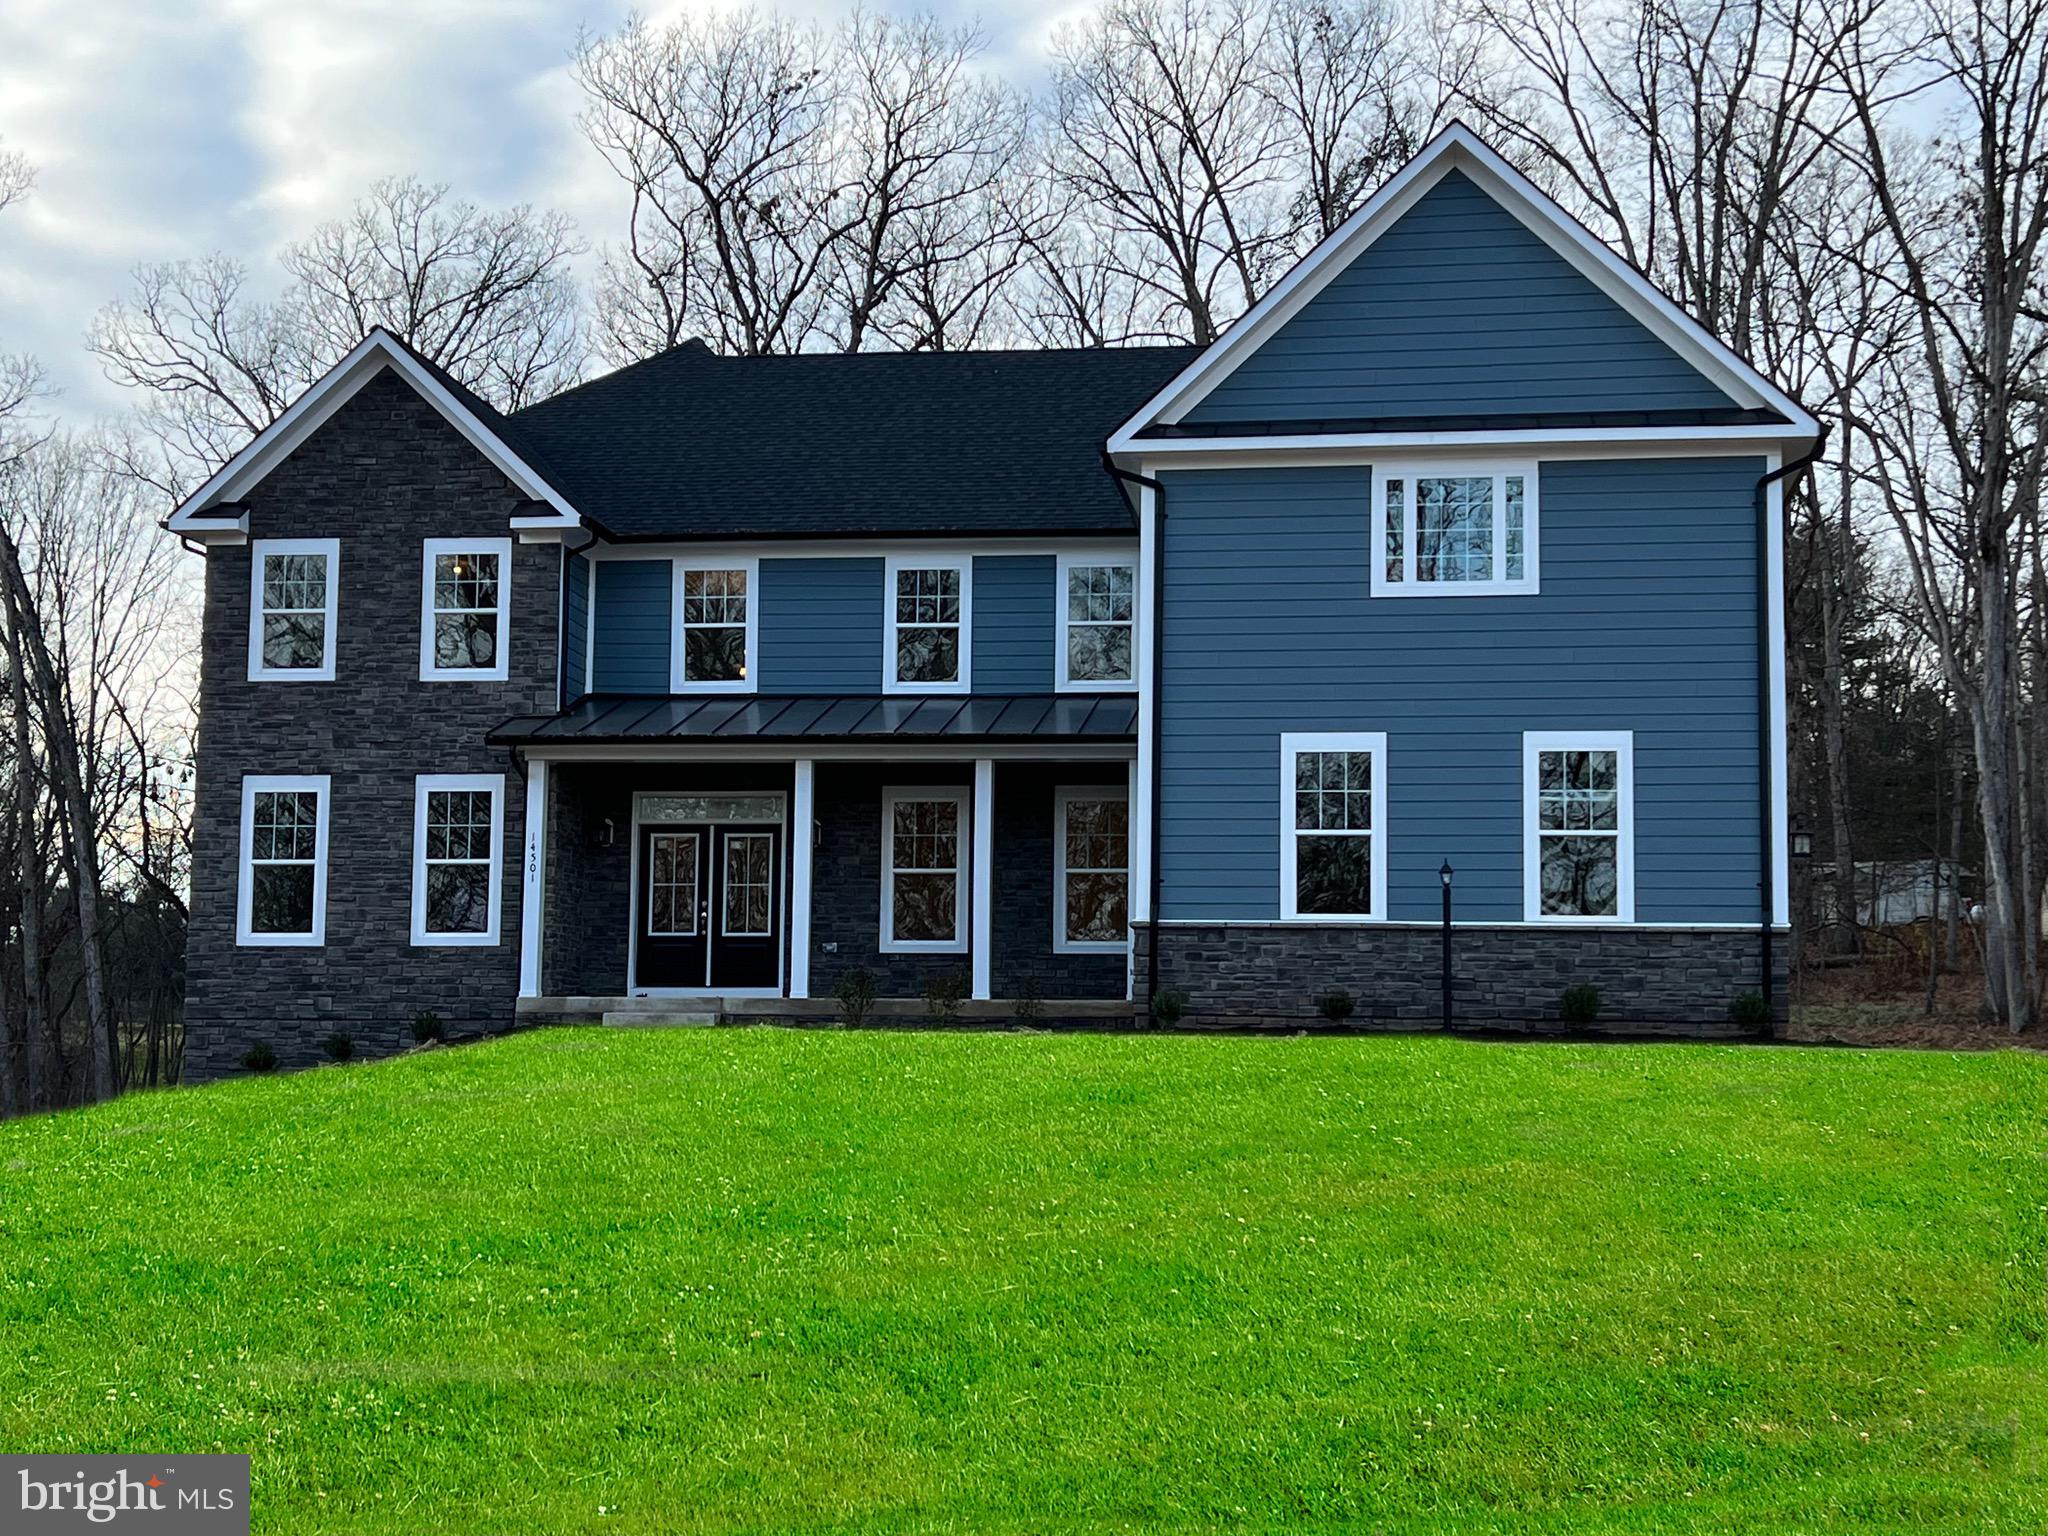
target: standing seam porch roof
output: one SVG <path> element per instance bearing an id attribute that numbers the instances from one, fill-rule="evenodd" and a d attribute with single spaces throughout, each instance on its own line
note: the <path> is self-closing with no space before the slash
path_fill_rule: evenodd
<path id="1" fill-rule="evenodd" d="M 1093 740 L 1107 743 L 1136 741 L 1137 699 L 1133 694 L 909 696 L 862 695 L 718 696 L 594 695 L 556 714 L 515 717 L 497 726 L 486 739 L 491 745 L 650 744 L 661 742 L 834 740 L 880 742 Z"/>

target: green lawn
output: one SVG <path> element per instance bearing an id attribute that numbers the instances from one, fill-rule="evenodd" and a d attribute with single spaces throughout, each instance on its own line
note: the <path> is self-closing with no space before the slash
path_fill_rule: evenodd
<path id="1" fill-rule="evenodd" d="M 558 1030 L 385 1063 L 135 1097 L 104 1108 L 0 1127 L 0 1448 L 253 1452 L 259 1532 L 1348 1530 L 1432 1532 L 2042 1530 L 2047 1517 L 2048 1059 L 1696 1046 L 1513 1045 L 1424 1038 L 1227 1039 L 1037 1035 Z"/>

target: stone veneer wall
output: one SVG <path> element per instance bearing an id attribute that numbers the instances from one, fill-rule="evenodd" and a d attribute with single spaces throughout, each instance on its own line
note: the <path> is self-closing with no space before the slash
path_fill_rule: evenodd
<path id="1" fill-rule="evenodd" d="M 207 553 L 184 1072 L 193 1082 L 235 1071 L 252 1042 L 266 1041 L 286 1067 L 319 1060 L 330 1032 L 353 1034 L 358 1055 L 376 1055 L 410 1044 L 413 1014 L 431 1008 L 455 1031 L 506 1027 L 516 1000 L 525 781 L 506 753 L 484 746 L 486 731 L 510 716 L 556 708 L 559 547 L 512 544 L 509 681 L 422 682 L 419 677 L 423 538 L 446 536 L 508 537 L 508 518 L 524 499 L 437 411 L 388 370 L 368 383 L 248 495 L 252 537 L 332 537 L 340 539 L 334 682 L 250 681 L 247 668 L 252 549 L 216 546 Z M 414 781 L 420 773 L 489 773 L 505 775 L 500 939 L 496 946 L 414 948 L 410 941 Z M 325 943 L 317 947 L 242 947 L 235 943 L 243 776 L 323 773 L 331 776 Z"/>
<path id="2" fill-rule="evenodd" d="M 1687 1034 L 1749 1034 L 1730 1023 L 1729 1006 L 1738 995 L 1760 991 L 1760 940 L 1756 929 L 1552 927 L 1474 925 L 1453 928 L 1454 1021 L 1457 1025 L 1514 1029 L 1560 1028 L 1559 997 L 1570 986 L 1589 982 L 1603 994 L 1599 1028 Z M 1441 1022 L 1441 928 L 1428 924 L 1168 923 L 1161 951 L 1161 986 L 1185 989 L 1190 1000 L 1184 1027 L 1313 1027 L 1324 1023 L 1315 1000 L 1338 988 L 1351 992 L 1356 1004 L 1352 1028 L 1428 1028 Z M 1774 947 L 1776 1013 L 1782 1023 L 1788 996 L 1790 936 L 1780 929 Z M 1138 929 L 1138 973 L 1142 990 L 1152 929 Z"/>

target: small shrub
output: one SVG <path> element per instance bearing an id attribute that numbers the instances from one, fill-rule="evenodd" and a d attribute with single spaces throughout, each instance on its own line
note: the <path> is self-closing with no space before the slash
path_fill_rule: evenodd
<path id="1" fill-rule="evenodd" d="M 443 1022 L 438 1014 L 431 1010 L 422 1010 L 414 1015 L 411 1028 L 415 1041 L 422 1044 L 442 1040 L 444 1032 Z"/>
<path id="2" fill-rule="evenodd" d="M 1352 994 L 1340 987 L 1318 997 L 1316 1006 L 1322 1017 L 1333 1023 L 1340 1023 L 1352 1016 L 1356 1005 Z"/>
<path id="3" fill-rule="evenodd" d="M 1560 1017 L 1564 1022 L 1576 1024 L 1589 1024 L 1598 1019 L 1602 1006 L 1602 999 L 1598 988 L 1588 984 L 1579 984 L 1569 988 L 1562 994 L 1559 1006 Z"/>
<path id="4" fill-rule="evenodd" d="M 842 1022 L 848 1027 L 859 1027 L 865 1022 L 871 1011 L 877 995 L 876 977 L 864 967 L 855 966 L 842 974 L 834 988 L 834 997 L 839 1006 Z"/>
<path id="5" fill-rule="evenodd" d="M 258 1041 L 242 1056 L 241 1063 L 246 1070 L 252 1073 L 264 1074 L 275 1071 L 278 1065 L 278 1059 L 273 1049 L 267 1042 Z"/>
<path id="6" fill-rule="evenodd" d="M 1729 1008 L 1729 1017 L 1735 1025 L 1759 1030 L 1770 1027 L 1774 1022 L 1772 1006 L 1758 993 L 1748 992 L 1734 997 Z"/>
<path id="7" fill-rule="evenodd" d="M 927 983 L 924 994 L 928 1014 L 940 1023 L 951 1023 L 957 1019 L 961 1005 L 969 992 L 970 980 L 965 972 L 956 968 L 935 976 Z"/>
<path id="8" fill-rule="evenodd" d="M 1036 978 L 1027 976 L 1018 984 L 1013 1002 L 1013 1015 L 1018 1021 L 1027 1022 L 1038 1019 L 1043 1013 L 1040 987 Z"/>
<path id="9" fill-rule="evenodd" d="M 330 1058 L 337 1062 L 346 1062 L 352 1058 L 354 1046 L 352 1034 L 338 1031 L 326 1036 L 322 1046 Z"/>
<path id="10" fill-rule="evenodd" d="M 1185 989 L 1173 987 L 1159 989 L 1154 995 L 1151 1004 L 1151 1012 L 1155 1022 L 1164 1027 L 1176 1026 L 1185 1017 L 1190 999 Z"/>

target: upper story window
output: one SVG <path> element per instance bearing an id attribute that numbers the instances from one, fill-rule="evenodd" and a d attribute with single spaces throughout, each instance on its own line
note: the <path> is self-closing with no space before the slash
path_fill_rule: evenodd
<path id="1" fill-rule="evenodd" d="M 1634 921 L 1632 732 L 1529 732 L 1524 735 L 1525 822 L 1524 833 L 1525 917 L 1531 921 Z"/>
<path id="2" fill-rule="evenodd" d="M 1058 562 L 1059 639 L 1058 686 L 1063 689 L 1134 689 L 1135 561 L 1128 557 L 1062 556 Z"/>
<path id="3" fill-rule="evenodd" d="M 424 543 L 421 678 L 425 680 L 503 681 L 508 676 L 511 540 L 482 538 L 478 539 L 428 539 Z"/>
<path id="4" fill-rule="evenodd" d="M 478 775 L 421 775 L 416 778 L 412 912 L 413 945 L 490 945 L 498 942 L 502 883 L 503 774 Z"/>
<path id="5" fill-rule="evenodd" d="M 1376 596 L 1445 596 L 1532 593 L 1537 590 L 1537 466 L 1532 462 L 1443 464 L 1389 462 L 1374 467 L 1372 593 Z"/>
<path id="6" fill-rule="evenodd" d="M 971 558 L 900 556 L 886 561 L 887 605 L 884 656 L 884 692 L 967 692 L 970 684 Z"/>
<path id="7" fill-rule="evenodd" d="M 253 542 L 249 679 L 327 681 L 335 678 L 336 595 L 339 564 L 339 539 L 262 539 Z"/>
<path id="8" fill-rule="evenodd" d="M 750 692 L 756 688 L 754 598 L 759 564 L 752 560 L 726 560 L 702 565 L 677 561 L 675 605 L 679 627 L 673 692 Z"/>
<path id="9" fill-rule="evenodd" d="M 324 917 L 329 821 L 330 781 L 328 776 L 251 776 L 243 778 L 240 874 L 237 919 L 237 943 L 246 946 L 317 946 L 324 943 Z"/>
<path id="10" fill-rule="evenodd" d="M 1385 733 L 1286 733 L 1281 736 L 1281 915 L 1284 919 L 1375 920 L 1385 917 L 1386 861 L 1383 834 L 1385 813 L 1386 734 Z"/>

